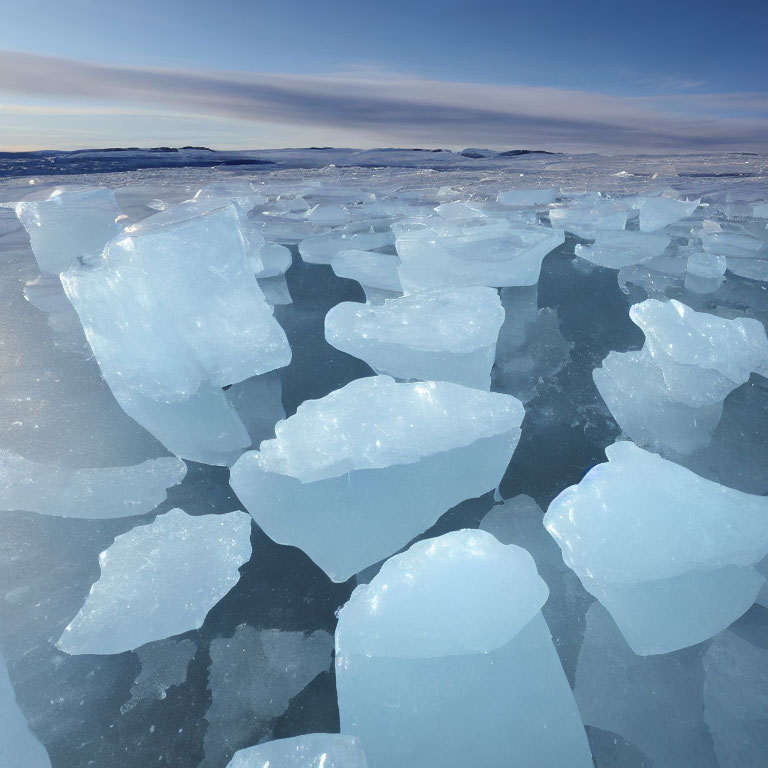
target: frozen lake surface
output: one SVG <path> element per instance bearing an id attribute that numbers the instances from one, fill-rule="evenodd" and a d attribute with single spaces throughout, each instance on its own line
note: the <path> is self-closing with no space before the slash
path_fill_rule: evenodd
<path id="1" fill-rule="evenodd" d="M 616 156 L 392 150 L 307 149 L 217 153 L 191 150 L 0 154 L 0 713 L 0 768 L 144 768 L 150 765 L 211 768 L 259 765 L 429 768 L 448 765 L 628 768 L 760 768 L 768 751 L 768 159 L 757 155 Z"/>

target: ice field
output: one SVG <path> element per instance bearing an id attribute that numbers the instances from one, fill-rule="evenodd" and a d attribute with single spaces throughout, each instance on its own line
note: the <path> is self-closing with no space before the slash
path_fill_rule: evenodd
<path id="1" fill-rule="evenodd" d="M 768 157 L 755 155 L 617 156 L 404 150 L 315 149 L 216 154 L 186 149 L 170 161 L 140 151 L 0 159 L 0 768 L 438 768 L 766 768 L 768 753 Z"/>

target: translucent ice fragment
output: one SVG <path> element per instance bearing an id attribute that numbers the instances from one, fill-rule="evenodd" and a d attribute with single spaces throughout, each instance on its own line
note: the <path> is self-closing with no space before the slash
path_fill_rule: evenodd
<path id="1" fill-rule="evenodd" d="M 394 234 L 388 230 L 383 232 L 365 231 L 360 232 L 353 229 L 340 229 L 322 234 L 312 236 L 301 241 L 298 248 L 302 258 L 305 262 L 320 264 L 330 264 L 335 256 L 342 251 L 351 250 L 360 250 L 367 251 L 394 244 Z"/>
<path id="2" fill-rule="evenodd" d="M 522 548 L 504 545 L 484 531 L 461 530 L 414 544 L 409 550 L 388 560 L 370 584 L 358 586 L 340 612 L 336 635 L 336 676 L 342 733 L 359 736 L 371 768 L 405 765 L 465 766 L 470 755 L 472 764 L 500 768 L 514 764 L 586 768 L 592 764 L 587 741 L 576 706 L 540 610 L 547 597 L 547 587 L 538 575 L 532 557 Z"/>
<path id="3" fill-rule="evenodd" d="M 644 232 L 655 232 L 668 225 L 690 216 L 698 207 L 702 200 L 684 201 L 662 197 L 646 198 L 639 206 L 639 212 L 640 230 Z"/>
<path id="4" fill-rule="evenodd" d="M 647 351 L 662 371 L 667 382 L 684 402 L 685 393 L 696 389 L 694 378 L 707 380 L 707 394 L 714 399 L 720 399 L 737 386 L 747 381 L 751 372 L 758 372 L 768 367 L 768 339 L 762 323 L 752 318 L 727 319 L 694 310 L 675 299 L 668 302 L 649 300 L 630 307 L 630 317 L 645 333 Z M 697 369 L 692 377 L 679 366 L 691 366 Z"/>
<path id="5" fill-rule="evenodd" d="M 688 257 L 685 284 L 687 290 L 700 294 L 707 294 L 716 291 L 722 283 L 726 268 L 726 258 L 720 255 L 703 252 L 694 252 Z"/>
<path id="6" fill-rule="evenodd" d="M 377 372 L 403 379 L 440 380 L 488 390 L 498 334 L 504 318 L 504 312 L 496 290 L 485 287 L 467 287 L 413 294 L 387 300 L 381 306 L 346 302 L 333 307 L 326 316 L 325 331 L 328 342 L 339 349 L 366 361 Z"/>
<path id="7" fill-rule="evenodd" d="M 532 285 L 538 281 L 542 263 L 545 256 L 564 242 L 564 232 L 543 226 L 513 224 L 503 218 L 483 220 L 481 224 L 447 223 L 438 216 L 427 220 L 392 225 L 397 237 L 396 246 L 401 262 L 399 269 L 400 280 L 404 290 L 411 292 L 436 288 L 481 285 L 493 287 Z"/>
<path id="8" fill-rule="evenodd" d="M 543 522 L 560 546 L 566 564 L 576 572 L 587 590 L 600 600 L 610 612 L 635 653 L 643 655 L 665 653 L 704 641 L 729 625 L 751 606 L 765 579 L 752 567 L 768 554 L 768 498 L 746 494 L 705 479 L 680 466 L 623 441 L 606 448 L 608 462 L 592 468 L 580 483 L 565 489 L 551 504 Z"/>
<path id="9" fill-rule="evenodd" d="M 71 469 L 57 465 L 38 464 L 7 450 L 0 449 L 0 509 L 33 511 L 42 514 L 65 517 L 101 519 L 143 514 L 153 509 L 166 498 L 166 489 L 179 484 L 186 475 L 186 465 L 177 458 L 160 458 L 148 460 L 139 465 L 127 467 Z"/>
<path id="10" fill-rule="evenodd" d="M 580 237 L 591 239 L 596 237 L 597 233 L 604 230 L 624 230 L 627 222 L 628 211 L 614 210 L 608 205 L 604 204 L 594 208 L 558 208 L 550 210 L 549 217 L 553 227 L 557 227 Z"/>
<path id="11" fill-rule="evenodd" d="M 101 574 L 79 612 L 65 629 L 56 646 L 68 654 L 114 654 L 134 649 L 147 643 L 199 628 L 208 612 L 239 580 L 239 568 L 251 557 L 250 518 L 243 512 L 190 516 L 178 508 L 157 517 L 153 523 L 135 528 L 117 537 L 112 545 L 100 555 Z"/>
<path id="12" fill-rule="evenodd" d="M 724 319 L 714 315 L 698 312 L 676 300 L 664 301 L 651 299 L 631 307 L 629 316 L 644 332 L 647 341 L 640 352 L 610 353 L 593 375 L 597 387 L 612 413 L 627 434 L 638 443 L 671 454 L 687 454 L 708 444 L 721 415 L 723 400 L 731 391 L 748 380 L 751 372 L 762 373 L 768 370 L 768 339 L 761 322 L 750 318 Z"/>
<path id="13" fill-rule="evenodd" d="M 176 206 L 142 221 L 108 244 L 101 258 L 77 264 L 62 274 L 63 286 L 78 314 L 103 375 L 123 409 L 177 455 L 206 463 L 227 464 L 250 445 L 248 434 L 220 388 L 286 365 L 292 357 L 288 343 L 253 275 L 233 203 L 208 209 L 192 206 Z"/>
<path id="14" fill-rule="evenodd" d="M 359 740 L 352 736 L 340 734 L 307 734 L 290 738 L 281 739 L 264 743 L 238 751 L 229 763 L 227 768 L 290 768 L 358 768 L 368 768 Z"/>
<path id="15" fill-rule="evenodd" d="M 80 257 L 99 255 L 106 242 L 118 234 L 122 227 L 115 221 L 120 214 L 113 190 L 104 188 L 86 189 L 68 189 L 60 188 L 53 191 L 47 200 L 18 202 L 15 207 L 16 214 L 29 234 L 33 252 L 41 270 L 52 273 L 57 273 L 68 267 L 71 262 Z"/>
<path id="16" fill-rule="evenodd" d="M 350 214 L 344 207 L 333 204 L 319 204 L 310 209 L 307 213 L 307 219 L 314 224 L 333 225 L 340 225 L 346 223 L 350 218 Z"/>
<path id="17" fill-rule="evenodd" d="M 396 292 L 402 291 L 398 270 L 401 261 L 397 255 L 353 249 L 347 249 L 339 252 L 332 257 L 331 264 L 334 273 L 340 277 L 356 280 L 364 287 Z"/>
<path id="18" fill-rule="evenodd" d="M 615 269 L 641 263 L 661 255 L 670 243 L 670 238 L 664 235 L 652 234 L 634 231 L 606 231 L 597 232 L 594 245 L 587 245 L 577 244 L 575 248 L 576 255 L 598 266 Z"/>
<path id="19" fill-rule="evenodd" d="M 333 580 L 342 581 L 394 552 L 435 522 L 446 510 L 465 499 L 480 495 L 498 486 L 519 439 L 524 410 L 517 399 L 445 382 L 397 383 L 386 375 L 356 380 L 321 399 L 302 403 L 294 415 L 276 425 L 276 439 L 263 442 L 260 450 L 247 453 L 232 467 L 230 484 L 261 527 L 276 542 L 301 547 Z"/>

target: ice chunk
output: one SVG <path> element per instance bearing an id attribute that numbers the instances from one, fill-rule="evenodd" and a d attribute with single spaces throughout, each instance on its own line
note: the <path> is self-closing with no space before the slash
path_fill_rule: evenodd
<path id="1" fill-rule="evenodd" d="M 748 380 L 750 372 L 763 370 L 768 364 L 768 339 L 762 323 L 752 318 L 725 319 L 709 314 L 695 311 L 676 300 L 665 302 L 650 300 L 631 306 L 630 317 L 645 333 L 648 352 L 661 370 L 671 387 L 681 387 L 678 393 L 681 397 L 695 387 L 692 377 L 687 376 L 676 366 L 693 366 L 697 367 L 696 378 L 707 377 L 707 396 L 717 399 Z"/>
<path id="2" fill-rule="evenodd" d="M 593 371 L 593 378 L 600 394 L 623 431 L 639 445 L 650 448 L 663 454 L 675 457 L 687 456 L 709 444 L 713 433 L 722 416 L 722 401 L 696 403 L 691 397 L 684 403 L 670 396 L 670 389 L 661 371 L 645 351 L 623 353 L 611 352 L 603 361 L 601 367 Z"/>
<path id="3" fill-rule="evenodd" d="M 145 645 L 135 650 L 141 664 L 141 671 L 131 687 L 131 699 L 121 706 L 120 711 L 123 715 L 144 700 L 161 700 L 166 698 L 167 691 L 170 687 L 182 684 L 186 680 L 188 667 L 197 650 L 195 643 L 188 639 L 177 640 L 172 638 Z"/>
<path id="4" fill-rule="evenodd" d="M 112 654 L 134 649 L 147 643 L 199 628 L 208 612 L 239 580 L 239 568 L 251 557 L 250 518 L 243 512 L 190 516 L 180 509 L 174 509 L 157 517 L 153 523 L 135 528 L 117 537 L 112 545 L 100 555 L 101 574 L 79 612 L 66 628 L 57 643 L 57 648 L 69 654 Z"/>
<path id="5" fill-rule="evenodd" d="M 10 768 L 51 768 L 51 762 L 46 750 L 33 735 L 22 712 L 17 703 L 15 693 L 10 681 L 5 661 L 0 657 L 0 723 L 0 765 Z"/>
<path id="6" fill-rule="evenodd" d="M 205 715 L 207 726 L 204 743 L 205 757 L 199 768 L 219 766 L 237 750 L 272 736 L 272 721 L 287 710 L 291 699 L 299 693 L 318 675 L 329 670 L 332 663 L 333 637 L 321 629 L 310 634 L 269 629 L 258 629 L 242 624 L 236 628 L 232 637 L 213 639 L 210 644 L 211 663 L 207 682 L 211 693 L 211 703 Z"/>
<path id="7" fill-rule="evenodd" d="M 714 639 L 703 659 L 705 672 L 704 693 L 704 718 L 711 732 L 720 766 L 732 766 L 740 768 L 760 768 L 764 766 L 768 752 L 768 650 L 752 644 L 731 631 L 725 631 Z"/>
<path id="8" fill-rule="evenodd" d="M 46 200 L 18 202 L 15 207 L 16 214 L 30 236 L 32 249 L 40 269 L 50 273 L 57 273 L 67 268 L 72 261 L 83 256 L 95 256 L 101 252 L 106 242 L 116 236 L 122 230 L 116 220 L 120 213 L 113 190 L 104 188 L 86 189 L 59 188 L 53 191 Z"/>
<path id="9" fill-rule="evenodd" d="M 550 210 L 549 217 L 553 227 L 559 228 L 585 239 L 594 239 L 598 232 L 605 230 L 624 230 L 628 219 L 628 211 L 614 210 L 610 204 L 603 203 L 593 208 L 557 208 Z"/>
<path id="10" fill-rule="evenodd" d="M 552 203 L 556 200 L 559 191 L 555 189 L 543 189 L 521 189 L 507 190 L 499 192 L 497 196 L 497 201 L 502 205 L 514 207 L 543 206 Z"/>
<path id="11" fill-rule="evenodd" d="M 250 218 L 249 213 L 263 198 L 255 193 L 248 182 L 244 182 L 242 186 L 233 187 L 223 184 L 199 190 L 194 199 L 181 206 L 176 206 L 171 215 L 177 216 L 186 206 L 190 216 L 206 210 L 231 204 L 237 214 L 240 230 L 245 246 L 246 254 L 251 270 L 260 277 L 265 270 L 262 255 L 268 246 L 263 234 L 263 223 L 257 219 Z"/>
<path id="12" fill-rule="evenodd" d="M 476 285 L 495 287 L 533 285 L 538 281 L 542 262 L 545 256 L 564 242 L 564 232 L 542 226 L 512 225 L 506 218 L 490 219 L 479 224 L 447 223 L 438 216 L 420 221 L 392 225 L 396 235 L 396 248 L 401 261 L 399 276 L 403 289 L 409 292 L 432 289 Z"/>
<path id="13" fill-rule="evenodd" d="M 766 253 L 754 258 L 744 259 L 734 257 L 728 258 L 728 269 L 734 274 L 753 280 L 764 282 L 768 282 L 768 253 Z"/>
<path id="14" fill-rule="evenodd" d="M 619 734 L 649 757 L 653 768 L 718 768 L 718 763 L 702 716 L 703 700 L 702 688 L 704 679 L 700 648 L 688 648 L 674 653 L 650 657 L 637 656 L 629 647 L 606 610 L 595 602 L 586 613 L 587 626 L 579 658 L 574 693 L 584 723 Z M 613 764 L 600 761 L 601 755 L 595 752 L 597 764 L 610 768 Z"/>
<path id="15" fill-rule="evenodd" d="M 575 245 L 576 255 L 598 266 L 616 269 L 645 262 L 655 257 L 660 256 L 671 242 L 669 236 L 633 231 L 599 231 L 596 235 L 594 244 L 589 246 L 580 244 Z"/>
<path id="16" fill-rule="evenodd" d="M 336 635 L 336 676 L 342 733 L 359 736 L 371 768 L 405 765 L 466 766 L 468 758 L 477 766 L 537 765 L 570 768 L 592 766 L 586 737 L 569 687 L 540 611 L 548 593 L 529 554 L 520 547 L 503 545 L 485 531 L 462 530 L 416 543 L 407 551 L 388 560 L 370 584 L 358 586 L 340 612 Z"/>
<path id="17" fill-rule="evenodd" d="M 706 294 L 716 291 L 722 283 L 726 269 L 726 258 L 720 255 L 703 252 L 694 252 L 688 257 L 685 284 L 685 288 L 693 293 Z"/>
<path id="18" fill-rule="evenodd" d="M 334 306 L 325 317 L 325 333 L 327 341 L 340 350 L 364 360 L 376 371 L 402 379 L 440 380 L 488 390 L 498 334 L 504 318 L 504 312 L 496 290 L 485 287 L 468 287 L 449 290 L 438 290 L 390 299 L 379 306 L 347 302 Z"/>
<path id="19" fill-rule="evenodd" d="M 245 453 L 232 468 L 230 484 L 262 529 L 276 542 L 301 547 L 334 581 L 342 581 L 394 552 L 431 525 L 451 506 L 497 487 L 519 440 L 523 408 L 515 398 L 443 382 L 401 384 L 386 376 L 359 379 L 321 399 L 304 402 L 294 415 L 276 426 L 276 439 L 262 442 L 260 451 Z"/>
<path id="20" fill-rule="evenodd" d="M 263 743 L 237 752 L 229 763 L 227 768 L 290 768 L 367 768 L 365 756 L 357 738 L 341 734 L 307 734 L 299 736 Z"/>
<path id="21" fill-rule="evenodd" d="M 680 220 L 689 217 L 698 207 L 702 203 L 700 199 L 692 201 L 684 201 L 662 197 L 652 197 L 642 201 L 638 207 L 639 213 L 640 230 L 644 232 L 654 232 Z"/>
<path id="22" fill-rule="evenodd" d="M 221 388 L 280 367 L 290 362 L 290 346 L 250 271 L 236 212 L 232 204 L 191 214 L 191 206 L 178 206 L 148 218 L 108 244 L 101 259 L 76 265 L 61 275 L 64 288 L 78 313 L 101 371 L 122 408 L 176 455 L 206 463 L 227 464 L 251 444 L 248 435 Z"/>
<path id="23" fill-rule="evenodd" d="M 726 258 L 728 270 L 738 275 L 752 279 L 763 281 L 768 281 L 768 250 L 765 241 L 746 234 L 716 231 L 705 235 L 702 239 L 702 246 L 706 252 Z"/>
<path id="24" fill-rule="evenodd" d="M 290 267 L 292 263 L 292 255 L 290 249 L 282 245 L 274 243 L 265 242 L 259 251 L 259 255 L 262 265 L 261 270 L 257 270 L 255 274 L 259 280 L 283 275 Z"/>
<path id="25" fill-rule="evenodd" d="M 630 317 L 644 332 L 647 341 L 640 352 L 610 353 L 593 375 L 598 390 L 624 431 L 639 444 L 672 454 L 687 454 L 708 444 L 722 413 L 722 402 L 731 391 L 748 380 L 750 373 L 768 371 L 768 339 L 761 322 L 750 318 L 725 319 L 696 311 L 676 300 L 665 302 L 652 299 L 630 307 Z"/>
<path id="26" fill-rule="evenodd" d="M 337 276 L 355 280 L 359 282 L 365 288 L 373 288 L 387 291 L 398 292 L 402 291 L 398 270 L 401 261 L 397 255 L 353 249 L 347 249 L 339 252 L 332 257 L 331 262 L 332 269 Z"/>
<path id="27" fill-rule="evenodd" d="M 72 308 L 64 292 L 59 276 L 46 273 L 42 273 L 33 280 L 26 283 L 24 287 L 24 296 L 32 305 L 44 312 L 51 314 L 56 314 L 66 312 L 72 312 Z"/>
<path id="28" fill-rule="evenodd" d="M 350 214 L 344 207 L 333 204 L 318 204 L 309 210 L 306 217 L 314 224 L 319 224 L 332 226 L 345 224 L 350 218 Z"/>
<path id="29" fill-rule="evenodd" d="M 301 241 L 299 245 L 299 251 L 302 258 L 305 262 L 317 264 L 331 264 L 334 257 L 343 251 L 350 250 L 360 250 L 367 251 L 393 245 L 395 241 L 393 233 L 389 230 L 381 232 L 367 231 L 360 232 L 353 229 L 341 229 L 309 237 Z"/>
<path id="30" fill-rule="evenodd" d="M 608 462 L 592 468 L 580 483 L 564 490 L 551 504 L 544 520 L 548 531 L 560 545 L 565 563 L 576 572 L 585 587 L 607 607 L 635 653 L 644 655 L 670 652 L 705 640 L 725 628 L 751 606 L 765 579 L 752 568 L 768 553 L 768 498 L 746 494 L 703 478 L 682 467 L 625 441 L 606 448 Z"/>
<path id="31" fill-rule="evenodd" d="M 0 449 L 0 509 L 33 511 L 42 514 L 66 517 L 102 519 L 142 514 L 153 509 L 166 498 L 166 489 L 179 484 L 186 476 L 186 465 L 177 458 L 161 458 L 148 460 L 139 465 L 128 467 L 72 469 L 56 465 L 38 464 L 8 450 Z"/>
<path id="32" fill-rule="evenodd" d="M 274 306 L 291 304 L 293 301 L 284 275 L 272 276 L 274 277 L 260 278 L 257 281 L 262 291 L 267 302 Z"/>

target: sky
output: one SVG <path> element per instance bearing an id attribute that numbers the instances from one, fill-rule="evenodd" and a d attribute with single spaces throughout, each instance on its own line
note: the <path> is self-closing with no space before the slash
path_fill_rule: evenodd
<path id="1" fill-rule="evenodd" d="M 0 11 L 0 151 L 118 146 L 204 145 L 219 149 L 249 149 L 320 145 L 363 147 L 383 146 L 529 148 L 579 152 L 768 151 L 768 0 L 680 0 L 548 2 L 425 0 L 335 0 L 330 4 L 301 0 L 134 0 L 124 5 L 105 0 L 37 0 L 33 3 L 7 3 Z"/>

